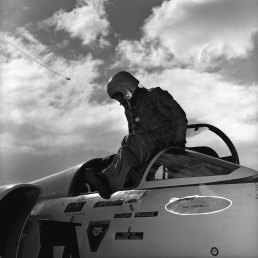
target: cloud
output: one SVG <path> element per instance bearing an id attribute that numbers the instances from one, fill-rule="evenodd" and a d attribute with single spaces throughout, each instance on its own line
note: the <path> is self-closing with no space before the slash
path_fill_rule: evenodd
<path id="1" fill-rule="evenodd" d="M 116 49 L 118 61 L 114 66 L 120 66 L 122 62 L 124 65 L 130 67 L 143 67 L 146 69 L 161 68 L 165 68 L 174 66 L 178 63 L 175 62 L 174 55 L 166 48 L 161 46 L 158 42 L 153 42 L 151 43 L 143 39 L 140 41 L 132 41 L 124 40 L 119 43 Z"/>
<path id="2" fill-rule="evenodd" d="M 101 86 L 94 81 L 101 76 L 99 68 L 102 64 L 101 60 L 95 59 L 89 54 L 75 61 L 68 60 L 53 54 L 47 46 L 41 43 L 28 31 L 24 29 L 15 37 L 1 32 L 0 56 L 1 64 L 1 94 L 0 117 L 0 156 L 1 180 L 19 181 L 23 177 L 27 179 L 41 177 L 55 171 L 55 169 L 64 169 L 74 164 L 89 160 L 96 155 L 106 155 L 116 152 L 119 147 L 121 139 L 127 130 L 122 108 L 113 101 L 106 105 L 97 105 L 92 102 L 92 92 Z M 28 54 L 62 74 L 71 77 L 70 81 L 49 71 L 23 53 Z M 35 169 L 37 162 L 43 166 L 33 175 L 29 168 Z M 20 169 L 24 169 L 21 175 L 17 175 Z M 17 48 L 21 49 L 25 53 L 19 52 Z M 12 164 L 13 157 L 17 161 Z M 42 165 L 50 160 L 48 165 Z M 106 97 L 102 96 L 102 100 Z"/>
<path id="3" fill-rule="evenodd" d="M 258 75 L 257 71 L 258 63 L 258 32 L 253 35 L 252 39 L 254 47 L 253 47 L 252 51 L 249 52 L 247 57 L 245 58 L 238 58 L 225 62 L 225 60 L 222 62 L 212 62 L 211 64 L 207 64 L 205 69 L 208 71 L 213 68 L 217 69 L 219 68 L 220 73 L 224 75 L 225 77 L 238 83 L 240 83 L 248 85 L 254 85 L 258 83 Z"/>
<path id="4" fill-rule="evenodd" d="M 104 7 L 105 0 L 85 0 L 80 2 L 80 5 L 78 6 L 70 12 L 65 12 L 64 10 L 60 10 L 51 17 L 39 23 L 40 28 L 47 28 L 55 25 L 56 30 L 63 30 L 68 32 L 72 38 L 80 38 L 83 45 L 93 45 L 97 40 L 100 47 L 105 47 L 111 45 L 105 38 L 109 33 L 109 23 L 107 19 Z"/>
<path id="5" fill-rule="evenodd" d="M 153 13 L 145 22 L 143 29 L 143 38 L 139 41 L 121 41 L 117 49 L 119 53 L 125 60 L 129 60 L 133 63 L 140 65 L 148 64 L 144 60 L 153 61 L 152 57 L 158 56 L 157 63 L 162 65 L 163 68 L 169 65 L 175 65 L 170 57 L 168 64 L 168 56 L 173 56 L 179 64 L 192 65 L 205 62 L 205 64 L 218 61 L 222 57 L 226 60 L 239 57 L 246 57 L 249 52 L 253 47 L 252 36 L 258 29 L 258 18 L 257 20 L 258 5 L 256 0 L 249 0 L 245 1 L 237 0 L 218 1 L 212 0 L 203 0 L 199 1 L 193 0 L 172 0 L 170 1 L 164 1 L 162 5 L 153 9 Z M 156 66 L 156 62 L 150 62 L 148 66 Z"/>
<path id="6" fill-rule="evenodd" d="M 65 146 L 74 146 L 83 142 L 88 146 L 99 145 L 101 140 L 105 146 L 108 141 L 93 137 L 94 134 L 104 132 L 111 133 L 113 130 L 120 131 L 124 130 L 121 127 L 113 128 L 112 124 L 119 124 L 115 121 L 120 120 L 121 115 L 116 115 L 117 105 L 113 102 L 106 106 L 98 106 L 90 104 L 91 94 L 96 85 L 95 81 L 100 75 L 98 68 L 102 63 L 102 60 L 95 59 L 90 55 L 83 56 L 77 61 L 67 60 L 56 56 L 45 46 L 41 44 L 30 34 L 31 40 L 29 44 L 24 42 L 24 38 L 16 38 L 8 36 L 2 33 L 1 37 L 33 56 L 37 56 L 42 63 L 47 64 L 53 69 L 71 77 L 70 81 L 65 80 L 64 78 L 52 73 L 48 70 L 32 60 L 9 44 L 5 45 L 1 44 L 1 53 L 0 57 L 3 62 L 1 69 L 1 76 L 2 80 L 1 91 L 0 121 L 1 127 L 0 131 L 2 139 L 1 144 L 1 148 L 13 152 L 31 152 L 40 154 L 47 153 L 53 153 Z M 105 116 L 108 111 L 111 115 L 109 117 Z M 106 129 L 101 129 L 104 124 Z"/>
<path id="7" fill-rule="evenodd" d="M 196 57 L 202 46 L 209 42 L 220 41 L 224 48 L 219 46 L 220 50 L 230 58 L 245 54 L 250 48 L 250 36 L 252 32 L 258 29 L 258 23 L 257 16 L 258 6 L 257 1 L 253 0 L 242 1 L 238 0 L 217 1 L 213 0 L 201 1 L 185 0 L 165 1 L 160 8 L 155 8 L 153 14 L 146 22 L 144 29 L 146 35 L 150 38 L 159 38 L 165 46 L 167 46 L 178 57 L 183 58 Z"/>

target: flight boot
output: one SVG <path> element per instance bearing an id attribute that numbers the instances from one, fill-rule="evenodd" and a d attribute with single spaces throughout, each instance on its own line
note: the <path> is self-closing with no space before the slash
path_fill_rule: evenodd
<path id="1" fill-rule="evenodd" d="M 87 182 L 90 186 L 91 188 L 97 190 L 100 196 L 105 199 L 110 199 L 112 193 L 113 193 L 110 187 L 105 175 L 103 174 L 99 174 L 92 168 L 86 168 L 85 171 L 84 177 Z"/>

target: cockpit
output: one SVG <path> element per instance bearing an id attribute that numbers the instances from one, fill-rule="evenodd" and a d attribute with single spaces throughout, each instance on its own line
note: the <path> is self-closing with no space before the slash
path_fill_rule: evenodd
<path id="1" fill-rule="evenodd" d="M 169 179 L 213 176 L 226 175 L 239 168 L 239 160 L 237 152 L 232 142 L 220 129 L 208 124 L 193 124 L 188 126 L 188 131 L 194 130 L 194 133 L 188 137 L 188 145 L 186 149 L 173 147 L 167 150 L 162 151 L 154 157 L 152 161 L 149 161 L 140 168 L 131 171 L 127 176 L 124 189 L 132 189 L 138 186 L 146 170 L 147 174 L 146 181 L 164 180 Z M 76 173 L 70 185 L 69 192 L 69 196 L 74 196 L 94 192 L 94 189 L 90 189 L 84 179 L 84 172 L 85 168 L 93 168 L 98 174 L 111 163 L 115 155 L 111 155 L 103 159 L 99 158 L 90 160 L 81 166 Z M 205 145 L 200 147 L 200 139 L 207 139 L 200 131 L 203 129 L 210 131 L 220 138 L 220 139 L 228 148 L 229 154 L 225 155 L 220 155 L 212 148 Z M 191 139 L 196 140 L 196 133 L 199 136 L 197 144 L 191 145 Z M 146 169 L 151 166 L 148 170 L 148 173 Z"/>

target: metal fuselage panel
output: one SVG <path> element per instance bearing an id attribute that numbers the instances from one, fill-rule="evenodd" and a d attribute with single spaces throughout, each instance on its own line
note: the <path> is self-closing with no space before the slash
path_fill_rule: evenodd
<path id="1" fill-rule="evenodd" d="M 30 221 L 27 226 L 22 246 L 22 257 L 38 257 L 42 244 L 40 237 L 40 230 L 39 221 L 45 220 L 56 221 L 74 224 L 80 257 L 166 257 L 212 257 L 217 255 L 221 257 L 257 257 L 258 251 L 257 241 L 258 235 L 257 219 L 258 215 L 258 183 L 247 183 L 245 184 L 211 185 L 200 185 L 184 187 L 167 187 L 148 190 L 135 190 L 118 192 L 109 200 L 102 200 L 98 194 L 90 194 L 81 196 L 43 200 L 34 207 Z M 54 258 L 62 257 L 64 246 L 54 246 Z M 56 234 L 57 239 L 62 234 Z M 63 231 L 63 235 L 70 233 Z M 32 244 L 35 250 L 31 249 Z"/>

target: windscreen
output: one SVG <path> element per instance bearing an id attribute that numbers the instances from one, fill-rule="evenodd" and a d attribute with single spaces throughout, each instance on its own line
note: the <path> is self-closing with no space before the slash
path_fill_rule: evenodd
<path id="1" fill-rule="evenodd" d="M 163 180 L 177 178 L 195 177 L 212 176 L 221 175 L 225 175 L 230 173 L 239 167 L 238 165 L 232 163 L 226 162 L 222 160 L 210 157 L 209 156 L 180 149 L 170 149 L 159 157 L 153 165 L 147 177 L 147 181 L 159 180 Z"/>

